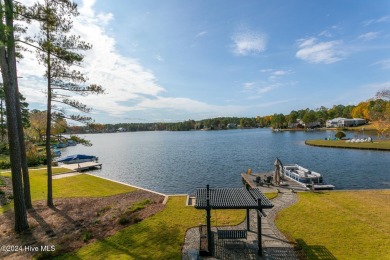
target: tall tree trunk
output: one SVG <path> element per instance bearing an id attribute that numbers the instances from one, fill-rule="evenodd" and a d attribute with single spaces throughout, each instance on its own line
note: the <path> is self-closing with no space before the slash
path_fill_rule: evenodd
<path id="1" fill-rule="evenodd" d="M 46 139 L 46 148 L 47 168 L 47 186 L 48 190 L 47 197 L 47 205 L 50 207 L 54 207 L 53 201 L 52 186 L 52 158 L 50 141 L 51 137 L 50 133 L 51 127 L 51 90 L 49 90 L 48 95 L 48 105 L 47 118 Z"/>
<path id="2" fill-rule="evenodd" d="M 4 120 L 4 115 L 3 102 L 3 98 L 1 99 L 0 110 L 0 118 L 1 116 L 0 122 L 1 130 L 0 128 L 1 134 L 0 132 L 1 136 L 1 142 L 4 142 L 5 131 Z"/>
<path id="3" fill-rule="evenodd" d="M 8 39 L 7 46 L 9 54 L 9 62 L 15 75 L 14 79 L 14 88 L 16 99 L 15 105 L 16 109 L 17 124 L 20 146 L 20 155 L 22 171 L 25 203 L 27 209 L 31 209 L 32 205 L 30 189 L 30 185 L 28 167 L 26 153 L 26 147 L 25 142 L 24 131 L 22 122 L 22 118 L 20 100 L 20 95 L 18 85 L 17 75 L 16 58 L 15 41 L 13 31 L 9 34 Z M 13 28 L 13 11 L 11 16 L 7 15 L 6 19 L 6 23 L 9 28 Z M 13 5 L 12 0 L 8 0 L 4 1 L 9 5 L 10 10 L 13 10 Z"/>
<path id="4" fill-rule="evenodd" d="M 21 160 L 21 165 L 22 169 L 23 179 L 24 194 L 26 207 L 27 209 L 31 209 L 32 208 L 32 204 L 30 188 L 30 184 L 28 166 L 26 152 L 26 148 L 24 132 L 20 107 L 19 96 L 18 85 L 16 80 L 16 87 L 18 96 L 16 108 L 17 108 L 18 132 L 20 138 Z M 15 64 L 16 65 L 16 61 Z M 15 67 L 16 70 L 16 66 Z"/>
<path id="5" fill-rule="evenodd" d="M 48 58 L 47 65 L 48 63 L 47 70 L 47 77 L 48 81 L 47 90 L 47 114 L 46 137 L 46 147 L 47 169 L 47 184 L 48 188 L 47 201 L 47 205 L 50 207 L 54 207 L 53 201 L 52 186 L 52 158 L 50 141 L 51 133 L 51 104 L 52 100 L 51 77 L 51 64 L 50 60 L 51 56 L 50 49 L 47 54 L 47 60 Z"/>
<path id="6" fill-rule="evenodd" d="M 19 233 L 29 228 L 27 220 L 26 206 L 25 206 L 22 176 L 21 169 L 21 150 L 17 119 L 17 110 L 16 103 L 19 97 L 16 90 L 16 73 L 11 56 L 16 54 L 14 51 L 7 49 L 15 43 L 6 37 L 13 33 L 13 11 L 12 0 L 5 0 L 4 5 L 6 20 L 8 28 L 4 26 L 3 22 L 0 23 L 0 37 L 2 44 L 0 46 L 0 63 L 4 86 L 7 114 L 7 118 L 8 134 L 10 150 L 10 157 L 12 177 L 12 182 L 14 202 L 15 222 L 15 231 Z M 3 21 L 3 5 L 0 1 L 0 21 Z M 7 46 L 3 45 L 7 42 Z"/>

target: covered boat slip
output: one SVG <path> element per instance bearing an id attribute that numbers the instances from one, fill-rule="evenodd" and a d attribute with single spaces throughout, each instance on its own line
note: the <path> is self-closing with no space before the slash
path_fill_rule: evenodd
<path id="1" fill-rule="evenodd" d="M 196 199 L 195 208 L 206 210 L 206 230 L 207 242 L 207 252 L 202 253 L 212 254 L 211 213 L 211 209 L 245 209 L 247 214 L 246 222 L 246 230 L 218 230 L 218 239 L 231 239 L 246 238 L 247 233 L 250 229 L 250 218 L 249 209 L 257 209 L 257 228 L 258 254 L 262 256 L 261 227 L 261 217 L 264 213 L 261 211 L 264 209 L 269 209 L 273 207 L 272 203 L 265 197 L 259 189 L 253 188 L 209 188 L 208 184 L 206 188 L 201 188 L 196 190 Z"/>
<path id="2" fill-rule="evenodd" d="M 61 165 L 62 168 L 66 168 L 70 170 L 79 172 L 87 170 L 99 168 L 101 169 L 102 167 L 102 163 L 92 162 L 85 162 L 81 163 L 65 164 Z"/>
<path id="3" fill-rule="evenodd" d="M 74 154 L 76 155 L 71 155 L 64 158 L 61 158 L 57 160 L 57 162 L 67 164 L 73 164 L 78 163 L 98 161 L 98 158 L 95 156 L 86 155 L 82 154 Z"/>

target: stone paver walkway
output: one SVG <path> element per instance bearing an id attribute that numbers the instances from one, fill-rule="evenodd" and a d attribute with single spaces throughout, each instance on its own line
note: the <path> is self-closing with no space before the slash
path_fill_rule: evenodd
<path id="1" fill-rule="evenodd" d="M 185 241 L 182 252 L 182 259 L 267 259 L 299 259 L 293 245 L 287 239 L 276 227 L 274 222 L 277 212 L 296 203 L 298 200 L 297 194 L 287 190 L 283 190 L 276 198 L 272 200 L 274 207 L 271 209 L 264 210 L 267 216 L 261 218 L 262 224 L 262 234 L 263 256 L 261 257 L 257 255 L 257 235 L 255 231 L 257 230 L 257 223 L 256 210 L 251 210 L 250 215 L 251 220 L 250 224 L 251 232 L 248 232 L 248 236 L 247 239 L 228 240 L 218 240 L 216 237 L 217 228 L 212 228 L 214 235 L 214 257 L 198 257 L 199 243 L 199 236 L 198 227 L 188 230 L 186 234 Z M 225 229 L 246 229 L 246 221 L 237 226 L 231 227 L 222 227 Z"/>

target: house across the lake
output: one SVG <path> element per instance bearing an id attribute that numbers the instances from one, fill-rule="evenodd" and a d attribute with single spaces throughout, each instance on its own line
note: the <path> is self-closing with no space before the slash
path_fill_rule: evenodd
<path id="1" fill-rule="evenodd" d="M 227 123 L 227 129 L 237 129 L 237 124 L 233 123 L 229 123 L 228 125 Z"/>
<path id="2" fill-rule="evenodd" d="M 344 118 L 338 117 L 340 118 L 336 118 L 329 120 L 326 121 L 326 127 L 348 127 L 364 125 L 366 124 L 366 120 L 364 119 L 358 118 L 354 118 L 350 119 Z"/>

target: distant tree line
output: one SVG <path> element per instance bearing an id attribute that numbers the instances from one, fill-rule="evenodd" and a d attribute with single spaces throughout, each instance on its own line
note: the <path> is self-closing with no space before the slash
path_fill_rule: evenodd
<path id="1" fill-rule="evenodd" d="M 69 126 L 67 129 L 67 133 L 71 134 L 90 133 L 101 133 L 124 132 L 149 131 L 179 131 L 202 130 L 220 130 L 229 128 L 229 124 L 231 128 L 244 127 L 258 127 L 257 123 L 256 118 L 221 117 L 217 118 L 214 118 L 196 121 L 194 120 L 188 120 L 180 122 L 168 123 L 169 122 L 146 123 L 129 123 L 107 124 L 102 124 L 92 123 L 85 126 Z"/>
<path id="2" fill-rule="evenodd" d="M 282 128 L 303 128 L 313 126 L 324 126 L 327 120 L 333 119 L 338 117 L 351 118 L 361 118 L 370 121 L 381 121 L 387 122 L 390 114 L 390 102 L 385 96 L 381 96 L 374 99 L 362 102 L 357 105 L 335 105 L 331 108 L 321 107 L 313 110 L 308 108 L 299 110 L 293 110 L 288 114 L 277 114 L 253 117 L 221 117 L 199 120 L 188 120 L 180 122 L 170 123 L 166 122 L 150 123 L 132 123 L 102 124 L 92 123 L 85 126 L 67 126 L 67 134 L 92 133 L 132 132 L 139 131 L 179 131 L 202 130 L 221 130 L 235 128 L 261 128 L 265 127 Z"/>

